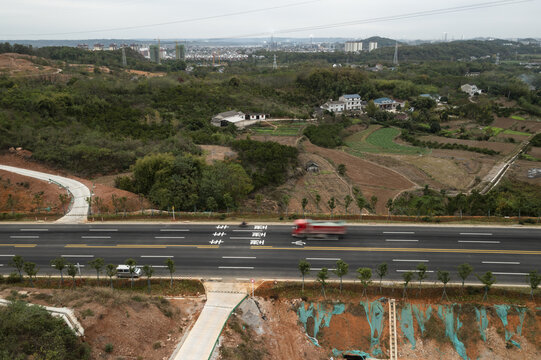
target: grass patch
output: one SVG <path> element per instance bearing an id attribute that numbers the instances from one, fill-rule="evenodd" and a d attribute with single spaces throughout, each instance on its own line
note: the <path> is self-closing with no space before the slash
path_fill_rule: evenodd
<path id="1" fill-rule="evenodd" d="M 516 115 L 512 115 L 511 118 L 515 120 L 525 121 L 526 119 L 523 117 Z"/>
<path id="2" fill-rule="evenodd" d="M 502 133 L 509 135 L 515 135 L 528 136 L 532 135 L 530 133 L 517 131 L 507 129 L 509 130 L 506 130 Z"/>
<path id="3" fill-rule="evenodd" d="M 364 152 L 373 153 L 411 154 L 427 153 L 427 150 L 417 147 L 401 145 L 393 141 L 402 132 L 396 128 L 383 128 L 375 129 L 371 126 L 370 128 L 355 134 L 347 138 L 345 142 L 347 146 L 346 151 L 354 155 L 358 155 Z"/>
<path id="4" fill-rule="evenodd" d="M 307 125 L 307 122 L 291 122 L 293 123 L 273 124 L 276 126 L 265 126 L 267 127 L 260 126 L 252 127 L 251 130 L 257 135 L 285 136 L 297 136 L 301 134 L 303 127 Z"/>
<path id="5" fill-rule="evenodd" d="M 494 137 L 495 136 L 496 136 L 504 130 L 503 128 L 488 126 L 482 129 L 486 132 L 490 131 Z"/>

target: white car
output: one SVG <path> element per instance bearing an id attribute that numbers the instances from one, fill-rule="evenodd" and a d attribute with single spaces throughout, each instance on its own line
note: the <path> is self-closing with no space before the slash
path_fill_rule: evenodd
<path id="1" fill-rule="evenodd" d="M 141 268 L 135 267 L 133 274 L 130 274 L 130 267 L 127 265 L 118 265 L 116 269 L 117 271 L 117 277 L 120 278 L 129 278 L 132 276 L 135 278 L 141 277 L 142 272 Z"/>

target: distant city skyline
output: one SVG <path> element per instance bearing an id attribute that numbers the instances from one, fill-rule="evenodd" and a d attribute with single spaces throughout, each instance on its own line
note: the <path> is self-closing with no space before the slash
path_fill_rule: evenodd
<path id="1" fill-rule="evenodd" d="M 447 40 L 481 37 L 510 38 L 541 37 L 541 32 L 537 20 L 541 11 L 541 1 L 482 1 L 450 0 L 445 2 L 392 0 L 375 2 L 359 0 L 308 0 L 268 2 L 240 0 L 219 1 L 215 0 L 182 1 L 164 0 L 20 0 L 14 1 L 0 0 L 3 4 L 0 16 L 0 40 L 79 39 L 98 39 L 102 38 L 133 39 L 139 38 L 196 39 L 246 37 L 265 37 L 274 34 L 279 37 L 339 37 L 355 39 L 379 36 L 400 39 L 443 39 L 446 33 Z"/>

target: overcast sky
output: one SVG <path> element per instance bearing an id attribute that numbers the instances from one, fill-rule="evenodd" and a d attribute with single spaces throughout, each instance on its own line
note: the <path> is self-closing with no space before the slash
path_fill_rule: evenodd
<path id="1" fill-rule="evenodd" d="M 276 33 L 279 37 L 335 37 L 364 38 L 375 35 L 403 39 L 441 39 L 444 33 L 448 33 L 448 39 L 483 37 L 513 38 L 518 37 L 541 37 L 541 0 L 521 2 L 510 0 L 507 5 L 388 21 L 381 20 L 348 26 L 338 26 L 322 29 L 313 29 L 316 26 L 402 15 L 416 12 L 500 2 L 485 0 L 449 0 L 445 1 L 411 0 L 381 0 L 377 1 L 357 0 L 277 0 L 273 1 L 243 0 L 0 0 L 0 39 L 8 40 L 21 39 L 77 39 L 100 38 L 159 38 L 167 39 L 216 38 Z M 294 28 L 311 28 L 296 32 L 283 32 Z M 139 27 L 168 22 L 177 23 L 158 26 Z M 218 16 L 211 19 L 193 20 L 212 16 Z M 118 29 L 124 27 L 136 27 L 131 29 Z M 246 12 L 242 14 L 231 15 L 231 13 Z M 267 9 L 263 11 L 247 12 Z"/>

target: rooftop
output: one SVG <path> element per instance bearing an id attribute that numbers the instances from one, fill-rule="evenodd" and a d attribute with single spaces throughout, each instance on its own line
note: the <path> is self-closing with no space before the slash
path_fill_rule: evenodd
<path id="1" fill-rule="evenodd" d="M 379 98 L 374 100 L 375 105 L 376 104 L 380 104 L 391 103 L 395 100 L 393 100 L 389 98 L 383 97 L 384 98 Z"/>
<path id="2" fill-rule="evenodd" d="M 361 98 L 359 94 L 346 94 L 342 96 L 347 99 L 354 99 L 358 98 L 359 99 Z"/>

